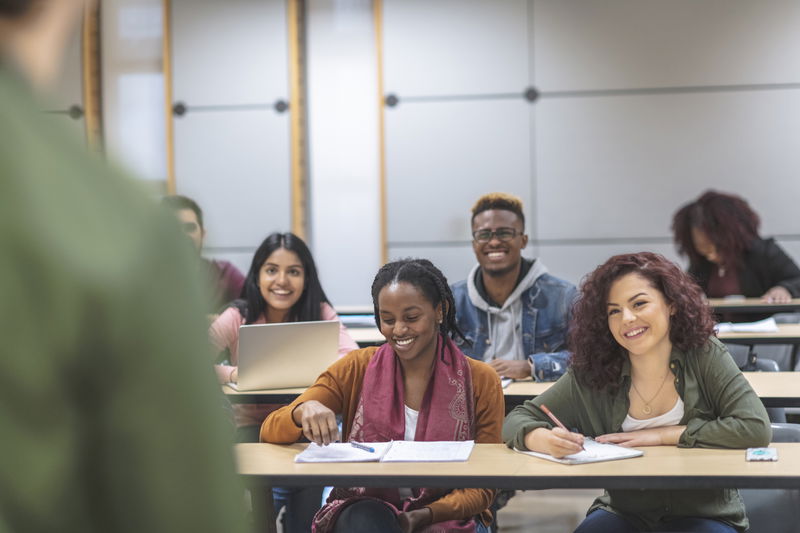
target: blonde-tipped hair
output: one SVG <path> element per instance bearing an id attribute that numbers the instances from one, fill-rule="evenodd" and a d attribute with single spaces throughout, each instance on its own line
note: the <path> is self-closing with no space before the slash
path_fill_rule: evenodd
<path id="1" fill-rule="evenodd" d="M 482 195 L 475 203 L 472 208 L 472 220 L 480 213 L 489 210 L 504 210 L 512 212 L 516 214 L 524 227 L 525 219 L 523 212 L 523 201 L 518 197 L 511 194 L 500 192 L 493 192 Z"/>

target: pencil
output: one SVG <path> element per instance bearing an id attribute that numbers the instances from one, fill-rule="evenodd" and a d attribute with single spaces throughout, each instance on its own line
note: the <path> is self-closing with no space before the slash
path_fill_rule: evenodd
<path id="1" fill-rule="evenodd" d="M 546 405 L 542 404 L 541 403 L 540 408 L 557 426 L 569 432 L 570 431 L 566 427 L 549 409 Z M 581 445 L 581 450 L 585 451 L 584 445 Z"/>

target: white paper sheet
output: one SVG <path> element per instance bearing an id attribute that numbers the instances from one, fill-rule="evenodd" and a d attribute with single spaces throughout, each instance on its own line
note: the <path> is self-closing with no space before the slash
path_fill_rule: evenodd
<path id="1" fill-rule="evenodd" d="M 599 443 L 589 438 L 585 438 L 584 443 L 585 452 L 583 451 L 560 458 L 556 458 L 548 454 L 530 451 L 514 450 L 521 453 L 564 464 L 580 464 L 607 461 L 636 457 L 644 455 L 642 451 L 613 444 Z"/>

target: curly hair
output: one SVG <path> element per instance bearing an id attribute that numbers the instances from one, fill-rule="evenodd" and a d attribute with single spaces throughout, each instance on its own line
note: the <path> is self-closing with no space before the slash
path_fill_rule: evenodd
<path id="1" fill-rule="evenodd" d="M 523 205 L 522 201 L 519 197 L 509 194 L 500 192 L 486 193 L 478 199 L 471 209 L 473 222 L 475 217 L 483 211 L 492 210 L 504 210 L 512 212 L 518 216 L 524 228 L 525 222 L 525 218 L 523 212 Z"/>
<path id="2" fill-rule="evenodd" d="M 456 313 L 454 297 L 445 277 L 442 272 L 427 259 L 406 258 L 388 263 L 381 267 L 375 277 L 371 289 L 376 324 L 380 330 L 380 313 L 378 298 L 381 289 L 392 283 L 405 282 L 412 285 L 422 292 L 434 308 L 441 304 L 443 309 L 443 319 L 438 329 L 442 335 L 468 342 L 456 322 Z"/>
<path id="3" fill-rule="evenodd" d="M 659 254 L 648 252 L 613 256 L 585 277 L 581 286 L 581 298 L 575 303 L 568 339 L 569 348 L 573 353 L 571 365 L 577 377 L 592 389 L 599 390 L 608 387 L 613 389 L 617 386 L 623 363 L 627 355 L 625 349 L 616 342 L 609 328 L 607 306 L 610 289 L 614 282 L 627 274 L 635 273 L 648 280 L 653 287 L 659 291 L 674 311 L 669 320 L 669 338 L 673 346 L 683 351 L 699 347 L 705 344 L 713 333 L 714 319 L 701 290 L 691 277 L 676 265 Z"/>
<path id="4" fill-rule="evenodd" d="M 743 198 L 733 195 L 710 190 L 704 193 L 696 200 L 685 205 L 678 210 L 673 217 L 672 229 L 677 249 L 682 256 L 688 256 L 690 263 L 693 267 L 702 265 L 710 266 L 709 261 L 697 252 L 690 232 L 694 228 L 704 232 L 716 248 L 724 264 L 734 267 L 741 264 L 744 254 L 758 236 L 760 219 Z"/>

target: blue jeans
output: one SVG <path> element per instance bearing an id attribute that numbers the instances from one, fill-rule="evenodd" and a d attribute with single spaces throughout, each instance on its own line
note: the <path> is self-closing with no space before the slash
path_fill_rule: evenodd
<path id="1" fill-rule="evenodd" d="M 638 533 L 642 531 L 636 527 L 624 518 L 620 516 L 602 509 L 596 509 L 587 516 L 573 533 Z M 737 533 L 736 529 L 722 522 L 712 519 L 691 517 L 677 519 L 666 523 L 653 531 L 667 532 L 716 533 Z"/>

